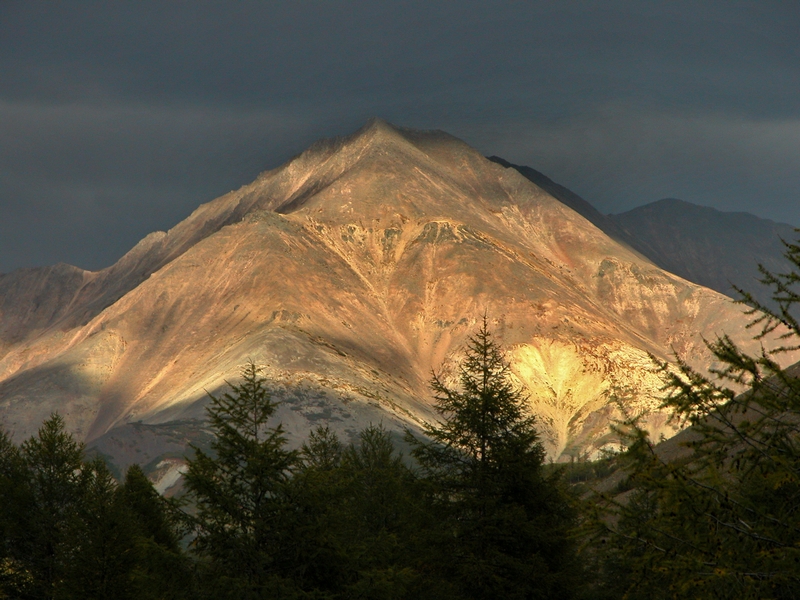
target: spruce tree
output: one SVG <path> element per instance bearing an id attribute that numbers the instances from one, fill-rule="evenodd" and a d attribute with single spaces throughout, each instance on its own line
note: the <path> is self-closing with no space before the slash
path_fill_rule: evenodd
<path id="1" fill-rule="evenodd" d="M 284 487 L 297 458 L 296 452 L 285 449 L 285 439 L 282 427 L 268 424 L 276 406 L 256 365 L 251 362 L 242 369 L 242 382 L 231 386 L 231 391 L 219 396 L 210 396 L 211 402 L 206 412 L 215 435 L 211 454 L 195 448 L 195 456 L 189 462 L 186 481 L 190 498 L 196 503 L 196 537 L 193 547 L 203 561 L 207 578 L 203 586 L 209 594 L 218 597 L 253 598 L 271 597 L 287 594 L 286 584 L 279 575 L 277 563 L 278 532 L 284 499 Z"/>
<path id="2" fill-rule="evenodd" d="M 485 316 L 481 328 L 468 342 L 465 358 L 460 367 L 460 389 L 451 389 L 438 375 L 434 375 L 431 383 L 441 421 L 425 428 L 430 443 L 408 438 L 416 446 L 413 453 L 421 467 L 424 480 L 428 483 L 439 524 L 430 540 L 435 550 L 434 562 L 464 598 L 566 598 L 571 596 L 574 564 L 569 532 L 573 514 L 556 475 L 548 477 L 543 472 L 544 452 L 532 417 L 526 411 L 527 398 L 513 384 L 500 347 L 493 339 Z"/>

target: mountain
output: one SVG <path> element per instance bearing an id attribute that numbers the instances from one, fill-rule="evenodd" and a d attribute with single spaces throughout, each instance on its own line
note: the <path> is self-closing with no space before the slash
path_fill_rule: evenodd
<path id="1" fill-rule="evenodd" d="M 728 298 L 660 269 L 511 168 L 491 162 L 459 140 L 443 132 L 402 129 L 376 119 L 350 137 L 320 141 L 284 165 L 261 174 L 254 182 L 203 205 L 169 231 L 150 234 L 113 266 L 95 273 L 65 266 L 17 271 L 0 277 L 0 422 L 17 440 L 31 434 L 52 411 L 60 411 L 72 431 L 121 470 L 134 460 L 163 475 L 162 490 L 177 477 L 186 444 L 207 442 L 203 421 L 207 394 L 222 391 L 248 359 L 262 365 L 281 404 L 277 416 L 297 445 L 315 424 L 326 423 L 347 438 L 372 421 L 398 432 L 436 417 L 428 384 L 433 369 L 453 383 L 464 344 L 485 312 L 520 385 L 525 387 L 551 457 L 593 453 L 616 440 L 608 424 L 621 414 L 614 398 L 630 413 L 642 414 L 655 436 L 676 432 L 656 408 L 660 384 L 647 354 L 669 359 L 673 349 L 701 370 L 714 366 L 701 338 L 727 332 L 747 349 L 756 349 L 743 325 L 749 320 Z"/>
<path id="2" fill-rule="evenodd" d="M 783 255 L 786 250 L 780 240 L 794 241 L 798 236 L 791 225 L 778 223 L 743 212 L 725 212 L 676 199 L 668 198 L 620 214 L 609 215 L 609 219 L 635 239 L 633 246 L 661 267 L 682 277 L 730 296 L 738 297 L 732 285 L 750 292 L 762 305 L 773 306 L 769 290 L 757 283 L 761 276 L 757 266 L 761 264 L 772 272 L 787 272 L 792 266 Z"/>
<path id="3" fill-rule="evenodd" d="M 794 241 L 799 236 L 791 225 L 776 222 L 743 212 L 726 212 L 676 199 L 667 198 L 618 214 L 604 215 L 586 200 L 531 167 L 517 165 L 492 155 L 488 160 L 512 168 L 587 219 L 610 237 L 634 250 L 660 267 L 695 283 L 715 290 L 730 297 L 739 298 L 733 286 L 750 292 L 762 305 L 775 307 L 769 291 L 760 284 L 759 263 L 774 273 L 788 271 L 792 266 L 783 256 L 785 249 L 780 240 Z"/>
<path id="4" fill-rule="evenodd" d="M 511 163 L 500 157 L 490 155 L 487 159 L 508 168 L 512 168 L 552 196 L 582 216 L 614 240 L 633 249 L 637 249 L 638 239 L 616 223 L 611 216 L 604 215 L 591 204 L 580 196 L 562 185 L 557 183 L 542 173 L 528 166 L 518 165 Z"/>

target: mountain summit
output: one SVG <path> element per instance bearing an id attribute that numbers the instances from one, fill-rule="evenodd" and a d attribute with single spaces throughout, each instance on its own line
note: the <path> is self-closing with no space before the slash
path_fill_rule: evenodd
<path id="1" fill-rule="evenodd" d="M 666 272 L 603 233 L 589 221 L 514 170 L 488 160 L 461 141 L 443 132 L 403 129 L 375 119 L 350 137 L 320 141 L 281 167 L 261 174 L 254 182 L 202 206 L 168 232 L 150 234 L 115 265 L 94 274 L 66 266 L 13 272 L 0 278 L 0 420 L 18 439 L 29 434 L 54 410 L 61 412 L 71 429 L 122 467 L 129 461 L 158 464 L 201 429 L 207 393 L 223 389 L 248 359 L 263 365 L 282 404 L 277 415 L 297 441 L 321 421 L 346 435 L 373 421 L 397 430 L 435 418 L 428 384 L 432 369 L 454 379 L 463 344 L 485 312 L 519 383 L 524 388 L 552 457 L 592 453 L 615 441 L 607 425 L 618 413 L 612 397 L 644 416 L 655 435 L 675 432 L 656 408 L 659 386 L 647 353 L 668 359 L 673 349 L 701 370 L 714 366 L 702 340 L 726 331 L 750 350 L 743 312 L 726 297 Z"/>

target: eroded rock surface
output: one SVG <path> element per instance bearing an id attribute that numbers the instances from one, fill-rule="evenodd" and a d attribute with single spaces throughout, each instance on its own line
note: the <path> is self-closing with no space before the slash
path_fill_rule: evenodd
<path id="1" fill-rule="evenodd" d="M 748 319 L 729 298 L 664 271 L 603 233 L 597 227 L 512 169 L 490 162 L 464 143 L 444 133 L 404 130 L 376 120 L 349 138 L 320 142 L 282 167 L 262 174 L 256 181 L 204 205 L 170 231 L 149 235 L 116 265 L 95 274 L 58 266 L 57 273 L 18 272 L 0 277 L 0 421 L 18 439 L 30 435 L 51 411 L 59 411 L 78 435 L 120 464 L 128 462 L 140 443 L 148 462 L 174 476 L 175 446 L 199 438 L 207 392 L 220 392 L 248 359 L 263 365 L 282 403 L 279 415 L 297 445 L 315 424 L 328 423 L 345 436 L 377 421 L 396 431 L 435 419 L 428 383 L 434 368 L 454 382 L 464 343 L 485 311 L 520 384 L 526 388 L 552 458 L 594 453 L 615 442 L 608 423 L 621 415 L 612 399 L 645 418 L 656 435 L 675 433 L 657 407 L 658 382 L 647 353 L 668 359 L 674 349 L 702 370 L 713 365 L 701 338 L 727 332 L 749 350 L 756 348 L 743 328 Z"/>

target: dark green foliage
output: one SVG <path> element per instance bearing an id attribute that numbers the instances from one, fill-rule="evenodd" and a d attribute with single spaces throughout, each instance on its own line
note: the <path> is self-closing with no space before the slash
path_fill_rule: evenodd
<path id="1" fill-rule="evenodd" d="M 174 531 L 165 506 L 143 474 L 133 494 L 147 497 L 150 505 L 142 512 L 143 501 L 131 502 L 131 489 L 120 488 L 101 459 L 86 463 L 82 447 L 65 430 L 61 416 L 54 415 L 42 425 L 37 435 L 17 447 L 0 432 L 0 589 L 0 598 L 61 599 L 124 598 L 177 598 L 186 596 L 171 593 L 171 583 L 180 579 L 181 570 L 174 568 L 168 574 L 160 564 L 155 572 L 148 572 L 148 562 L 153 560 L 153 550 L 164 548 L 179 555 Z M 146 553 L 142 551 L 140 541 L 153 539 Z M 147 573 L 146 584 L 137 574 Z M 139 518 L 144 511 L 146 519 Z"/>
<path id="2" fill-rule="evenodd" d="M 186 480 L 190 497 L 197 506 L 195 550 L 202 558 L 205 576 L 203 587 L 211 595 L 218 597 L 253 598 L 272 597 L 288 593 L 287 583 L 279 576 L 276 561 L 280 522 L 285 502 L 284 488 L 297 458 L 297 453 L 284 449 L 285 440 L 281 426 L 271 427 L 268 422 L 276 407 L 256 366 L 251 363 L 242 370 L 243 383 L 232 385 L 232 391 L 218 397 L 212 396 L 207 413 L 216 438 L 212 445 L 213 456 L 197 449 L 194 458 L 190 460 Z"/>
<path id="3" fill-rule="evenodd" d="M 73 552 L 71 533 L 72 520 L 83 497 L 86 481 L 82 473 L 83 447 L 64 431 L 63 419 L 56 414 L 42 424 L 37 435 L 24 442 L 20 449 L 28 474 L 30 505 L 27 510 L 26 535 L 19 541 L 21 560 L 29 570 L 35 581 L 34 598 L 51 598 L 56 596 Z"/>
<path id="4" fill-rule="evenodd" d="M 572 595 L 572 580 L 576 576 L 572 545 L 568 535 L 573 515 L 556 473 L 548 477 L 543 474 L 544 453 L 532 418 L 525 413 L 525 397 L 513 387 L 500 348 L 492 339 L 485 318 L 482 328 L 469 342 L 460 373 L 460 390 L 449 389 L 437 375 L 432 383 L 442 424 L 428 426 L 426 433 L 433 442 L 411 441 L 417 445 L 413 453 L 421 465 L 438 525 L 429 538 L 434 563 L 464 598 L 566 598 Z"/>
<path id="5" fill-rule="evenodd" d="M 184 525 L 184 516 L 176 502 L 166 500 L 159 495 L 138 465 L 132 465 L 127 471 L 124 483 L 118 490 L 120 500 L 126 508 L 134 526 L 133 548 L 135 564 L 131 574 L 131 586 L 135 599 L 175 599 L 189 597 L 192 590 L 192 569 L 189 559 L 182 551 L 179 544 L 179 533 Z"/>
<path id="6" fill-rule="evenodd" d="M 160 496 L 144 473 L 139 465 L 134 464 L 128 468 L 123 486 L 119 490 L 122 501 L 128 508 L 137 525 L 138 534 L 151 540 L 157 545 L 167 550 L 175 551 L 179 549 L 176 529 L 178 525 L 173 514 L 176 507 L 171 506 L 169 502 Z"/>
<path id="7" fill-rule="evenodd" d="M 600 497 L 607 510 L 597 522 L 596 540 L 604 543 L 605 594 L 615 598 L 797 598 L 800 584 L 800 379 L 774 362 L 777 354 L 800 343 L 800 326 L 791 314 L 800 304 L 797 288 L 800 281 L 800 246 L 787 243 L 787 256 L 797 268 L 791 273 L 765 276 L 764 282 L 773 287 L 777 311 L 756 304 L 765 314 L 755 313 L 760 338 L 780 326 L 785 326 L 784 349 L 754 357 L 745 355 L 725 336 L 708 345 L 722 365 L 710 378 L 702 376 L 680 361 L 677 372 L 662 364 L 669 392 L 665 405 L 691 424 L 694 431 L 683 459 L 668 461 L 657 453 L 635 422 L 630 423 L 633 445 L 622 459 L 629 472 L 631 492 L 622 497 Z M 748 387 L 747 393 L 737 395 L 731 387 Z"/>
<path id="8" fill-rule="evenodd" d="M 29 565 L 25 560 L 28 546 L 25 540 L 31 515 L 28 510 L 32 503 L 29 475 L 19 448 L 13 444 L 5 433 L 0 430 L 0 598 L 13 597 L 26 597 L 32 590 L 35 583 Z"/>
<path id="9" fill-rule="evenodd" d="M 75 503 L 74 512 L 65 524 L 68 535 L 64 550 L 63 580 L 59 584 L 57 597 L 78 599 L 133 598 L 130 587 L 131 574 L 135 565 L 134 542 L 134 524 L 120 497 L 117 484 L 103 461 L 98 459 L 81 467 L 81 498 Z"/>
<path id="10" fill-rule="evenodd" d="M 281 544 L 282 554 L 282 570 L 304 590 L 330 596 L 344 586 L 348 576 L 348 559 L 346 555 L 347 529 L 341 518 L 344 497 L 346 492 L 341 469 L 341 459 L 345 448 L 336 436 L 327 428 L 319 428 L 311 433 L 300 454 L 300 461 L 296 473 L 287 489 L 288 501 Z"/>
<path id="11" fill-rule="evenodd" d="M 435 588 L 418 569 L 420 561 L 418 533 L 426 524 L 416 480 L 395 450 L 387 432 L 382 427 L 370 427 L 361 432 L 358 443 L 345 447 L 326 427 L 315 430 L 302 450 L 302 463 L 291 483 L 291 510 L 284 556 L 288 557 L 287 572 L 306 593 L 332 598 L 426 598 Z"/>
<path id="12" fill-rule="evenodd" d="M 419 503 L 414 493 L 416 488 L 413 476 L 394 449 L 391 439 L 385 430 L 379 427 L 370 427 L 361 432 L 358 445 L 352 445 L 344 452 L 341 463 L 341 472 L 343 487 L 342 516 L 346 525 L 345 535 L 346 549 L 351 574 L 345 590 L 345 597 L 384 598 L 397 598 L 414 597 L 410 592 L 419 579 L 412 556 L 416 530 L 422 523 L 418 515 Z"/>

